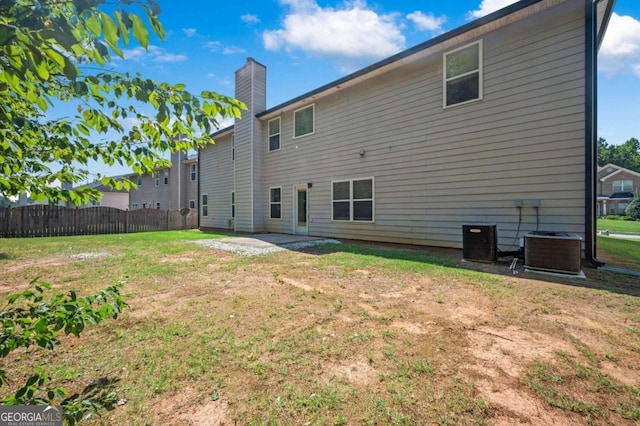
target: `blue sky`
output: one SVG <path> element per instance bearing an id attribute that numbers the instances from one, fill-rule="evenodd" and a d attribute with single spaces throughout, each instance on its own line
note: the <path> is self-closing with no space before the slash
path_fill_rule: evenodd
<path id="1" fill-rule="evenodd" d="M 125 50 L 125 59 L 115 59 L 110 66 L 117 71 L 138 71 L 147 77 L 171 83 L 184 83 L 191 92 L 210 90 L 234 96 L 234 73 L 250 56 L 267 67 L 267 107 L 271 107 L 314 89 L 359 69 L 514 2 L 514 0 L 424 0 L 420 2 L 397 0 L 270 0 L 262 1 L 158 0 L 162 9 L 161 18 L 167 34 L 164 42 L 153 40 L 148 51 L 136 46 Z M 599 135 L 615 145 L 633 137 L 640 138 L 640 0 L 617 0 L 612 19 L 599 56 Z M 113 175 L 129 172 L 126 168 L 98 168 L 101 173 Z"/>

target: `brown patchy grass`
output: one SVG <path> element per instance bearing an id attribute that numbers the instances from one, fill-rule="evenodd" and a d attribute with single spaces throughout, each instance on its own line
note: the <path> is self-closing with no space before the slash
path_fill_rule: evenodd
<path id="1" fill-rule="evenodd" d="M 33 348 L 0 360 L 16 388 L 33 365 L 46 364 L 57 383 L 75 391 L 102 377 L 116 379 L 118 396 L 127 402 L 88 424 L 171 425 L 285 424 L 484 424 L 513 425 L 636 424 L 640 418 L 640 288 L 635 280 L 588 269 L 588 279 L 554 278 L 526 273 L 510 275 L 506 264 L 460 263 L 460 252 L 351 242 L 253 257 L 245 257 L 196 245 L 188 240 L 212 236 L 193 232 L 36 240 L 4 240 L 0 262 L 0 298 L 23 288 L 36 275 L 53 284 L 56 291 L 74 289 L 87 294 L 126 276 L 129 308 L 118 319 L 87 330 L 80 338 L 67 337 L 53 353 Z M 92 252 L 110 255 L 84 258 L 72 255 Z"/>

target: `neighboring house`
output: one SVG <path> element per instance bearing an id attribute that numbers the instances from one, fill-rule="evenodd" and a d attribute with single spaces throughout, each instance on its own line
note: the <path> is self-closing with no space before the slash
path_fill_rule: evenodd
<path id="1" fill-rule="evenodd" d="M 188 155 L 182 151 L 171 155 L 171 168 L 159 169 L 152 175 L 130 175 L 130 179 L 138 185 L 137 189 L 132 189 L 129 193 L 129 208 L 132 210 L 144 208 L 169 209 L 179 209 L 186 207 L 193 209 L 198 209 L 198 160 L 197 155 Z"/>
<path id="2" fill-rule="evenodd" d="M 99 206 L 116 208 L 122 210 L 127 210 L 129 205 L 129 192 L 125 189 L 114 189 L 96 182 L 87 185 L 99 191 L 103 194 L 101 199 L 98 201 L 92 201 L 86 204 L 77 207 L 83 208 Z M 66 202 L 67 207 L 75 207 L 75 205 L 69 202 Z"/>
<path id="3" fill-rule="evenodd" d="M 266 67 L 250 58 L 236 73 L 235 96 L 249 106 L 233 126 L 213 134 L 217 144 L 200 149 L 200 227 L 225 228 L 241 232 L 272 232 L 462 248 L 462 225 L 471 222 L 496 222 L 501 247 L 512 247 L 526 231 L 539 230 L 575 233 L 583 237 L 585 258 L 595 263 L 595 206 L 597 165 L 595 161 L 596 58 L 613 6 L 614 0 L 524 0 L 270 109 L 266 104 Z"/>
<path id="4" fill-rule="evenodd" d="M 640 173 L 612 164 L 608 164 L 598 169 L 598 211 L 598 217 L 608 215 L 624 215 L 627 207 L 635 195 L 640 192 Z"/>

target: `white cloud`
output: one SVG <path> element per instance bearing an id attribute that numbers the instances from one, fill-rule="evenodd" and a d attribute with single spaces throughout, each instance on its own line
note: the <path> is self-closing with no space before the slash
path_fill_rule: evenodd
<path id="1" fill-rule="evenodd" d="M 246 14 L 241 16 L 241 20 L 245 23 L 249 25 L 253 25 L 258 23 L 261 21 L 260 20 L 256 15 L 252 14 Z"/>
<path id="2" fill-rule="evenodd" d="M 411 20 L 416 26 L 419 30 L 424 31 L 438 32 L 442 31 L 442 26 L 447 20 L 446 16 L 437 17 L 431 13 L 424 14 L 420 11 L 416 11 L 412 13 L 407 15 L 407 19 Z"/>
<path id="3" fill-rule="evenodd" d="M 235 46 L 228 46 L 224 48 L 223 53 L 224 55 L 228 55 L 237 54 L 246 53 L 246 50 L 242 48 Z"/>
<path id="4" fill-rule="evenodd" d="M 280 29 L 263 32 L 263 44 L 269 50 L 283 49 L 290 51 L 298 49 L 314 54 L 330 57 L 342 62 L 357 62 L 386 57 L 398 52 L 405 47 L 405 39 L 400 30 L 400 25 L 395 22 L 397 15 L 381 15 L 369 9 L 364 1 L 358 0 L 344 4 L 338 8 L 322 8 L 313 0 L 280 0 L 280 4 L 289 6 L 291 10 L 284 20 Z"/>
<path id="5" fill-rule="evenodd" d="M 125 60 L 138 61 L 143 61 L 161 62 L 165 63 L 170 62 L 181 62 L 187 60 L 187 55 L 175 54 L 167 51 L 157 46 L 149 45 L 146 51 L 144 48 L 139 46 L 132 49 L 123 50 L 124 58 Z"/>
<path id="6" fill-rule="evenodd" d="M 210 42 L 206 42 L 204 46 L 208 49 L 213 52 L 215 52 L 219 51 L 222 46 L 222 43 L 218 41 L 208 41 Z"/>
<path id="7" fill-rule="evenodd" d="M 640 77 L 640 21 L 630 16 L 623 16 L 613 13 L 610 20 L 604 39 L 599 52 L 599 69 L 608 74 L 612 74 L 620 72 L 632 72 Z"/>
<path id="8" fill-rule="evenodd" d="M 196 34 L 197 30 L 194 28 L 183 28 L 182 30 L 187 37 L 192 37 Z"/>
<path id="9" fill-rule="evenodd" d="M 474 19 L 482 17 L 498 10 L 509 5 L 514 3 L 519 0 L 482 0 L 478 10 L 470 11 L 468 15 L 470 19 Z"/>

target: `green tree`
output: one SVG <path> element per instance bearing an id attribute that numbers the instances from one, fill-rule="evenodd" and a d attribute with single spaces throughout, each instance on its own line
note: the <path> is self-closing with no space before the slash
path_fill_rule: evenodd
<path id="1" fill-rule="evenodd" d="M 634 197 L 627 207 L 625 211 L 625 214 L 635 220 L 640 220 L 640 194 L 636 193 Z"/>
<path id="2" fill-rule="evenodd" d="M 631 138 L 621 145 L 608 144 L 605 139 L 599 138 L 597 142 L 598 152 L 598 164 L 603 165 L 611 163 L 640 173 L 640 141 L 635 138 Z"/>
<path id="3" fill-rule="evenodd" d="M 121 0 L 109 3 L 105 0 L 0 0 L 0 195 L 8 197 L 27 192 L 36 199 L 67 200 L 78 204 L 100 197 L 99 191 L 86 187 L 76 191 L 51 187 L 56 181 L 74 184 L 88 180 L 90 160 L 129 166 L 135 173 L 150 173 L 158 166 L 168 165 L 163 152 L 196 148 L 212 142 L 211 135 L 222 118 L 239 117 L 244 104 L 232 98 L 208 91 L 195 95 L 187 91 L 184 84 L 159 83 L 137 74 L 107 72 L 102 67 L 116 55 L 123 57 L 122 47 L 135 41 L 146 48 L 149 43 L 149 29 L 162 39 L 165 32 L 158 18 L 160 9 L 154 0 Z M 72 117 L 50 119 L 44 114 L 57 102 L 72 102 L 78 112 Z M 119 181 L 100 176 L 103 184 L 118 188 L 135 186 L 130 180 Z M 138 124 L 127 130 L 122 123 L 124 118 L 133 118 Z M 144 107 L 153 110 L 151 114 L 142 113 Z M 137 15 L 146 16 L 147 24 Z"/>

